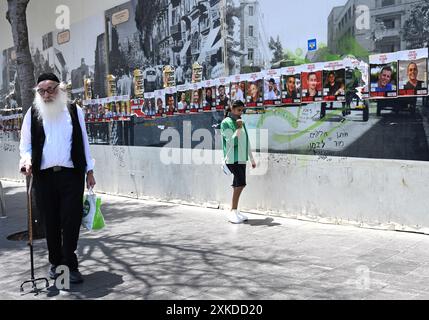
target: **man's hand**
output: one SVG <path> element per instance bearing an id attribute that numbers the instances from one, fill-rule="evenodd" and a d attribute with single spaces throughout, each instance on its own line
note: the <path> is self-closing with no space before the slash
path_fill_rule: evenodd
<path id="1" fill-rule="evenodd" d="M 254 159 L 251 160 L 252 168 L 255 169 L 256 169 L 257 165 Z"/>
<path id="2" fill-rule="evenodd" d="M 26 165 L 22 167 L 20 171 L 24 176 L 28 177 L 32 175 L 32 165 Z"/>
<path id="3" fill-rule="evenodd" d="M 243 126 L 243 120 L 242 119 L 238 119 L 236 122 L 238 130 L 239 128 L 240 130 Z"/>
<path id="4" fill-rule="evenodd" d="M 96 183 L 94 176 L 93 171 L 89 171 L 87 174 L 86 183 L 87 183 L 87 187 L 88 189 L 95 188 L 93 187 L 97 184 Z"/>

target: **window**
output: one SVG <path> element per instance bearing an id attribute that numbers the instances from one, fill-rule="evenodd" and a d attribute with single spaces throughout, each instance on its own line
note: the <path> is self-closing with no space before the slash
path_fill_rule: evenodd
<path id="1" fill-rule="evenodd" d="M 254 7 L 252 6 L 247 7 L 249 8 L 249 16 L 253 16 L 254 14 Z"/>
<path id="2" fill-rule="evenodd" d="M 43 36 L 42 40 L 43 46 L 43 50 L 47 50 L 49 48 L 53 46 L 53 33 L 51 32 Z"/>
<path id="3" fill-rule="evenodd" d="M 395 0 L 381 0 L 381 6 L 383 7 L 393 5 L 395 4 Z"/>
<path id="4" fill-rule="evenodd" d="M 173 8 L 172 15 L 172 25 L 176 25 L 177 24 L 179 20 L 178 10 L 176 7 L 174 10 Z"/>
<path id="5" fill-rule="evenodd" d="M 254 59 L 254 50 L 253 48 L 249 48 L 248 51 L 248 59 L 249 61 L 253 61 Z"/>
<path id="6" fill-rule="evenodd" d="M 395 27 L 395 20 L 392 18 L 388 18 L 390 19 L 385 19 L 384 18 L 383 23 L 387 30 L 388 29 L 394 29 Z"/>
<path id="7" fill-rule="evenodd" d="M 193 54 L 198 53 L 200 48 L 200 41 L 198 32 L 195 32 L 192 37 L 191 44 L 191 50 Z"/>
<path id="8" fill-rule="evenodd" d="M 253 26 L 249 26 L 249 34 L 247 34 L 251 37 L 255 36 L 254 35 L 254 27 Z"/>

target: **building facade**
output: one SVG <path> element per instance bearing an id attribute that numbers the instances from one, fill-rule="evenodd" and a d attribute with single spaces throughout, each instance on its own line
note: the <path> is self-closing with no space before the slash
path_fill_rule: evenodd
<path id="1" fill-rule="evenodd" d="M 347 38 L 353 38 L 365 49 L 370 53 L 380 53 L 398 51 L 406 49 L 406 44 L 401 35 L 401 30 L 409 16 L 412 5 L 417 0 L 348 0 L 344 6 L 334 7 L 331 12 L 328 18 L 328 45 L 333 53 L 340 53 L 341 43 Z M 369 12 L 363 12 L 361 6 L 366 6 L 369 10 Z M 367 19 L 367 13 L 369 16 L 369 25 L 361 19 Z"/>
<path id="2" fill-rule="evenodd" d="M 190 68 L 193 62 L 197 61 L 205 65 L 209 71 L 219 63 L 222 63 L 222 51 L 223 43 L 221 39 L 221 0 L 205 0 L 201 1 L 193 0 L 163 0 L 161 8 L 156 19 L 152 40 L 154 51 L 158 51 L 155 55 L 155 65 L 164 65 L 168 64 Z M 211 75 L 207 75 L 209 79 Z"/>
<path id="3" fill-rule="evenodd" d="M 241 66 L 248 66 L 259 67 L 266 70 L 269 66 L 269 63 L 271 59 L 271 53 L 268 46 L 268 38 L 265 31 L 264 24 L 264 17 L 261 11 L 259 0 L 240 0 L 240 12 L 241 24 L 240 22 L 241 30 L 240 29 L 241 37 L 241 50 L 244 54 L 241 59 Z"/>

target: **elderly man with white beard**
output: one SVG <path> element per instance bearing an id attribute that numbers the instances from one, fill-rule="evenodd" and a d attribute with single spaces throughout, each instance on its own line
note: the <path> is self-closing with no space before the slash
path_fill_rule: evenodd
<path id="1" fill-rule="evenodd" d="M 78 261 L 76 253 L 83 212 L 83 199 L 86 174 L 86 184 L 88 188 L 93 188 L 96 184 L 93 173 L 94 161 L 91 157 L 83 112 L 81 108 L 68 102 L 65 87 L 53 73 L 45 73 L 38 78 L 35 97 L 33 105 L 25 115 L 21 131 L 20 153 L 21 157 L 20 166 L 21 172 L 27 176 L 33 175 L 36 197 L 36 204 L 44 220 L 50 265 L 49 277 L 54 280 L 58 275 L 56 271 L 58 266 L 63 265 L 69 267 L 71 283 L 83 283 L 83 278 L 78 268 Z"/>

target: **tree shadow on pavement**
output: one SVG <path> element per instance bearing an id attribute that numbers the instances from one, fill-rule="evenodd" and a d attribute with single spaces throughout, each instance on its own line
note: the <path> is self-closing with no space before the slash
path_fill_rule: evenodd
<path id="1" fill-rule="evenodd" d="M 292 263 L 301 263 L 283 247 L 281 256 L 274 252 L 270 253 L 263 252 L 258 256 L 253 252 L 254 248 L 228 243 L 228 251 L 223 250 L 229 241 L 221 242 L 217 245 L 206 245 L 202 242 L 184 242 L 179 238 L 145 235 L 138 233 L 132 233 L 115 236 L 103 237 L 95 239 L 86 239 L 81 243 L 78 256 L 83 257 L 91 265 L 81 268 L 84 274 L 98 273 L 101 268 L 116 279 L 120 273 L 126 278 L 124 283 L 117 281 L 116 285 L 124 284 L 117 289 L 125 295 L 137 295 L 145 300 L 150 299 L 157 292 L 165 290 L 184 297 L 192 296 L 212 289 L 236 290 L 240 290 L 244 297 L 258 298 L 272 291 L 284 289 L 287 284 L 287 276 L 283 275 L 283 281 L 267 281 L 265 270 L 273 270 L 271 276 L 274 280 L 279 278 L 273 273 L 282 266 Z M 83 293 L 85 297 L 92 298 L 89 294 L 93 292 L 99 294 L 96 286 L 104 285 L 104 280 L 100 277 L 94 276 L 92 281 L 85 281 L 86 289 Z M 243 254 L 243 250 L 249 250 L 249 255 Z M 265 277 L 254 276 L 258 274 Z"/>
<path id="2" fill-rule="evenodd" d="M 206 221 L 185 220 L 179 215 L 174 213 L 175 205 L 144 203 L 131 199 L 125 202 L 105 201 L 102 210 L 107 225 L 105 229 L 97 232 L 83 234 L 79 241 L 77 256 L 81 262 L 80 269 L 86 282 L 72 287 L 70 291 L 63 294 L 52 288 L 47 296 L 56 299 L 90 299 L 135 296 L 146 300 L 155 298 L 158 292 L 172 292 L 171 299 L 196 296 L 206 292 L 212 297 L 244 299 L 248 298 L 257 299 L 269 296 L 273 292 L 282 290 L 294 281 L 294 275 L 283 271 L 284 266 L 292 265 L 298 269 L 305 268 L 310 262 L 296 256 L 293 250 L 271 246 L 270 241 L 263 238 L 248 238 L 251 233 L 239 232 L 227 225 L 216 229 L 205 228 Z M 12 244 L 2 253 L 17 257 L 9 268 L 16 277 L 21 272 L 27 272 L 28 254 L 14 255 L 23 250 L 24 244 Z M 247 223 L 251 226 L 273 227 L 279 225 L 270 218 L 260 220 L 252 219 Z M 35 261 L 46 261 L 46 247 L 39 245 L 35 255 Z M 44 266 L 39 272 L 44 272 L 48 269 Z M 21 193 L 25 200 L 25 192 Z"/>

